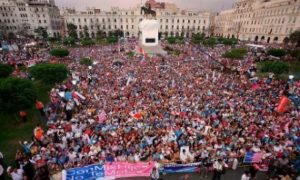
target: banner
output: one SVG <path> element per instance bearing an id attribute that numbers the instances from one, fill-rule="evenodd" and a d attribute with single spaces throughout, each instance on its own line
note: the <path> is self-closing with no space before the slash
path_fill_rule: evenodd
<path id="1" fill-rule="evenodd" d="M 105 169 L 105 176 L 113 177 L 117 178 L 130 177 L 145 177 L 143 176 L 149 177 L 154 166 L 154 162 L 145 163 L 141 162 L 136 163 L 120 162 L 114 162 L 112 163 L 107 163 L 104 165 Z"/>
<path id="2" fill-rule="evenodd" d="M 199 168 L 198 168 L 201 163 L 193 163 L 191 164 L 176 164 L 164 165 L 163 170 L 161 170 L 165 173 L 193 173 L 199 171 Z"/>
<path id="3" fill-rule="evenodd" d="M 260 152 L 256 153 L 251 152 L 247 152 L 245 155 L 244 159 L 244 163 L 260 163 L 262 161 L 263 153 Z"/>
<path id="4" fill-rule="evenodd" d="M 105 176 L 104 169 L 103 165 L 98 164 L 94 164 L 94 165 L 85 166 L 85 167 L 76 168 L 65 170 L 63 172 L 62 180 L 92 180 L 103 177 Z"/>

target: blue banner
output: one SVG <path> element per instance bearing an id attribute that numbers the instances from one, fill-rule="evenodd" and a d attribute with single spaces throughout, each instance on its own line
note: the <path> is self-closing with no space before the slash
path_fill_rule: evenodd
<path id="1" fill-rule="evenodd" d="M 92 165 L 79 168 L 75 168 L 66 170 L 66 179 L 69 180 L 92 180 L 106 176 L 105 175 L 104 170 L 104 166 L 99 164 L 94 164 L 96 165 Z"/>
<path id="2" fill-rule="evenodd" d="M 162 171 L 165 173 L 193 173 L 198 171 L 200 169 L 198 168 L 201 163 L 193 163 L 191 164 L 176 164 L 166 165 L 164 166 Z"/>

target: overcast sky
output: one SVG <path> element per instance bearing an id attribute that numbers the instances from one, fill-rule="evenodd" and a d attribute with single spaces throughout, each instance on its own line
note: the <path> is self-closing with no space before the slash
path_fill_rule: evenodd
<path id="1" fill-rule="evenodd" d="M 110 7 L 115 6 L 123 8 L 136 7 L 136 5 L 141 3 L 141 1 L 145 2 L 147 0 L 55 0 L 57 5 L 60 7 L 66 7 L 75 8 L 79 10 L 83 10 L 87 7 L 94 7 L 106 10 L 110 9 Z M 233 3 L 236 0 L 156 0 L 159 2 L 163 1 L 164 2 L 172 2 L 182 9 L 196 10 L 197 11 L 204 10 L 208 10 L 217 11 L 227 9 L 232 7 Z"/>

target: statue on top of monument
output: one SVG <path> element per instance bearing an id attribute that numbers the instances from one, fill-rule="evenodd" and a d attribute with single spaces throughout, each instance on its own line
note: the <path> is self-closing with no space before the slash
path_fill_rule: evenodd
<path id="1" fill-rule="evenodd" d="M 141 8 L 141 15 L 143 11 L 144 13 L 148 18 L 148 15 L 150 15 L 155 18 L 156 16 L 156 11 L 152 10 L 151 8 L 151 4 L 150 3 L 146 3 L 144 7 L 143 5 Z"/>

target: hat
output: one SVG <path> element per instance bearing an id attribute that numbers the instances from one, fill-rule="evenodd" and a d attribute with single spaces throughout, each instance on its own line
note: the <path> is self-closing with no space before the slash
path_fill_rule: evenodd
<path id="1" fill-rule="evenodd" d="M 12 167 L 10 165 L 7 169 L 7 173 L 10 173 L 12 169 Z"/>
<path id="2" fill-rule="evenodd" d="M 24 146 L 25 145 L 29 143 L 26 141 L 23 142 Z"/>

